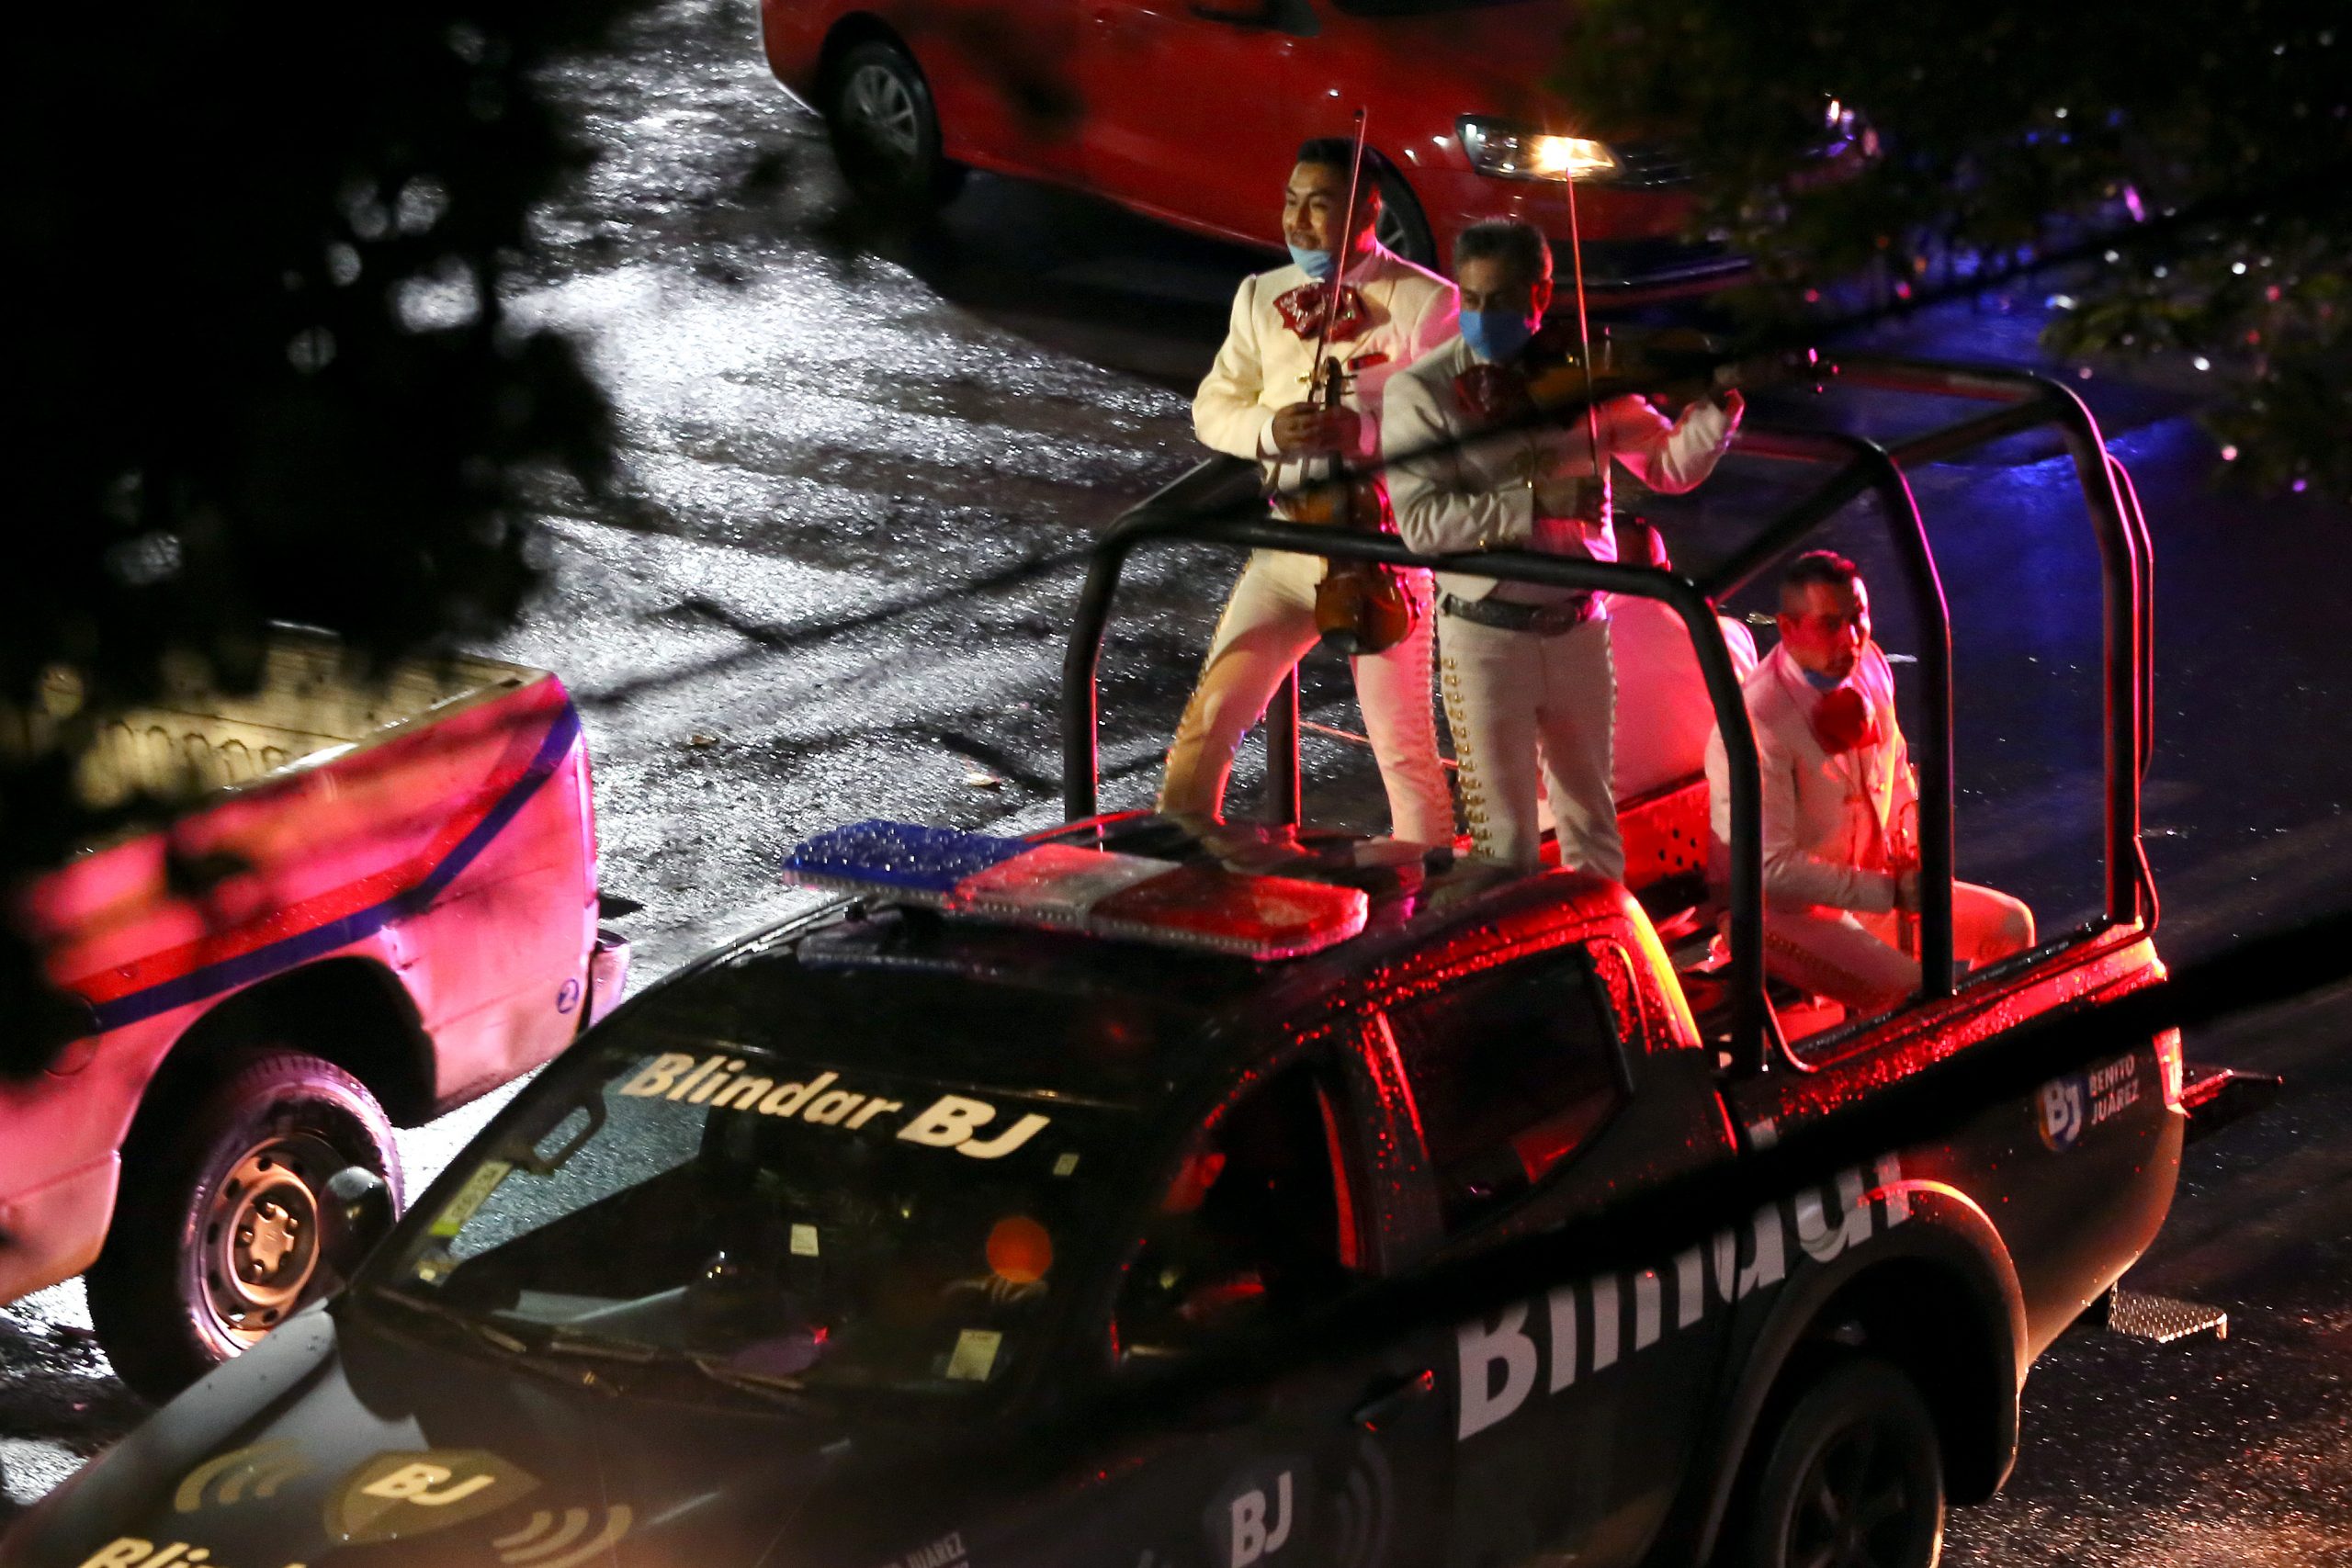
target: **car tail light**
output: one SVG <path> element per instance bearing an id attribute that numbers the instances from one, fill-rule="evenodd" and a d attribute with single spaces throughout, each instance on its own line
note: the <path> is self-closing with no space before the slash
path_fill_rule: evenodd
<path id="1" fill-rule="evenodd" d="M 2156 1033 L 2154 1040 L 2164 1104 L 2168 1111 L 2183 1110 L 2184 1064 L 2181 1032 L 2177 1029 L 2165 1029 Z"/>

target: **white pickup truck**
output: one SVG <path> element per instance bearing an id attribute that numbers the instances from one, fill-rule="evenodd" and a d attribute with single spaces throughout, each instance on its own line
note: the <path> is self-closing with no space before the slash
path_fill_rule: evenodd
<path id="1" fill-rule="evenodd" d="M 12 894 L 13 917 L 36 941 L 51 980 L 86 1010 L 86 1029 L 36 1078 L 0 1084 L 0 1303 L 86 1270 L 92 1316 L 115 1367 L 140 1392 L 161 1398 L 254 1341 L 334 1281 L 372 1237 L 339 1230 L 327 1183 L 355 1166 L 401 1188 L 391 1126 L 425 1121 L 546 1062 L 619 995 L 627 948 L 600 935 L 596 852 L 587 759 L 574 705 L 554 674 L 477 658 L 416 663 L 366 683 L 348 680 L 334 645 L 290 634 L 272 648 L 256 690 L 229 697 L 186 681 L 147 708 L 107 716 L 80 766 L 84 798 L 102 806 L 142 791 L 188 796 L 164 829 L 100 844 Z M 79 708 L 79 683 L 60 673 L 36 713 L 0 716 L 22 736 Z"/>

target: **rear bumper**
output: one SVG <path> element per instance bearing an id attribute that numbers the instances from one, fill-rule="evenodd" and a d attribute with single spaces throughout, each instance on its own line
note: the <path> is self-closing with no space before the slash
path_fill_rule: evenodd
<path id="1" fill-rule="evenodd" d="M 80 1273 L 95 1260 L 105 1240 L 119 1181 L 119 1156 L 112 1154 L 39 1187 L 0 1198 L 0 1303 L 10 1302 Z"/>

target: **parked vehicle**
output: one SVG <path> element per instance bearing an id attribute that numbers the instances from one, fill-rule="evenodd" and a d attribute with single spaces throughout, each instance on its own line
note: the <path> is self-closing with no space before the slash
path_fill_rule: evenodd
<path id="1" fill-rule="evenodd" d="M 1078 611 L 1068 669 L 1069 825 L 1020 840 L 869 821 L 801 844 L 787 873 L 851 897 L 715 953 L 625 1007 L 516 1097 L 336 1298 L 165 1409 L 25 1518 L 0 1547 L 4 1568 L 356 1565 L 399 1549 L 518 1568 L 680 1562 L 843 1568 L 1114 1562 L 1208 1568 L 1526 1562 L 1933 1563 L 1948 1505 L 1990 1495 L 2015 1458 L 2020 1386 L 2034 1358 L 2109 1290 L 2156 1234 L 2172 1199 L 2186 1122 L 2178 1033 L 2148 1028 L 2092 1062 L 1918 1112 L 1919 1091 L 1987 1066 L 2041 1020 L 2097 1021 L 2160 978 L 2138 821 L 2146 541 L 2081 405 L 2057 386 L 1929 367 L 1846 364 L 1847 373 L 2011 406 L 1901 450 L 1933 457 L 2050 422 L 2076 449 L 2109 576 L 2111 906 L 2101 918 L 1965 981 L 1950 970 L 1950 706 L 1934 700 L 1921 737 L 1925 981 L 1903 1006 L 1792 1041 L 1781 1020 L 1814 1009 L 1763 984 L 1756 761 L 1736 682 L 1701 589 L 1662 571 L 1554 557 L 1453 558 L 1453 570 L 1667 599 L 1691 627 L 1734 759 L 1730 964 L 1686 936 L 1701 880 L 1681 785 L 1633 808 L 1629 886 L 1563 870 L 1514 880 L 1432 850 L 1284 821 L 1217 827 L 1094 808 L 1093 662 L 1124 558 L 1156 543 L 1274 546 L 1410 561 L 1396 541 L 1267 522 L 1250 474 L 1237 472 L 1235 520 L 1186 518 L 1181 485 L 1106 535 Z M 1497 1256 L 1543 1261 L 1526 1293 L 1461 1314 L 1395 1316 L 1383 1342 L 1346 1339 L 1141 1421 L 1102 1420 L 1252 1335 L 1311 1335 L 1399 1280 Z M 1923 552 L 1913 597 L 1925 638 L 1949 635 L 1916 507 L 1881 449 L 1751 428 L 1752 450 L 1835 462 L 1826 489 L 1760 530 L 1754 571 L 1880 477 L 1887 522 Z M 1741 1203 L 1621 1258 L 1539 1244 L 1710 1179 Z M 1851 1160 L 1767 1185 L 1775 1158 L 1874 1112 L 1898 1133 Z M 1032 1470 L 1028 1420 L 1061 1435 Z"/>
<path id="2" fill-rule="evenodd" d="M 1745 264 L 1721 247 L 1679 238 L 1690 208 L 1681 154 L 1661 143 L 1609 138 L 1544 86 L 1566 28 L 1558 0 L 762 0 L 766 56 L 780 83 L 827 118 L 844 175 L 867 199 L 917 209 L 949 198 L 967 167 L 1067 185 L 1195 231 L 1279 250 L 1279 192 L 1304 138 L 1348 134 L 1355 107 L 1365 107 L 1374 172 L 1385 201 L 1380 234 L 1392 250 L 1423 265 L 1440 265 L 1461 229 L 1485 218 L 1529 220 L 1560 244 L 1569 238 L 1568 181 L 1575 180 L 1589 286 L 1601 298 L 1651 298 L 1717 286 L 1736 276 Z M 1825 96 L 1826 158 L 1852 150 L 1852 118 Z"/>
<path id="3" fill-rule="evenodd" d="M 476 658 L 399 669 L 379 687 L 346 682 L 334 645 L 291 634 L 271 650 L 257 691 L 226 697 L 187 682 L 152 707 L 110 716 L 80 774 L 85 795 L 102 805 L 141 790 L 191 795 L 167 828 L 95 847 L 17 894 L 52 980 L 86 1009 L 87 1028 L 39 1078 L 0 1086 L 0 1302 L 86 1270 L 91 1313 L 110 1359 L 133 1387 L 160 1399 L 254 1341 L 339 1280 L 375 1237 L 337 1234 L 323 1191 L 336 1170 L 363 1167 L 400 1192 L 392 1125 L 421 1122 L 543 1064 L 618 997 L 627 947 L 599 939 L 596 856 L 586 752 L 571 699 L 553 674 Z M 50 712 L 79 705 L 72 676 L 51 681 Z"/>

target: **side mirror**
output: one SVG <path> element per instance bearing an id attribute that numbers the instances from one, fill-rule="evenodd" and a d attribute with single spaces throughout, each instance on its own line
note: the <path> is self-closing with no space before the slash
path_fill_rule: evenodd
<path id="1" fill-rule="evenodd" d="M 390 1231 L 398 1215 L 390 1190 L 382 1175 L 362 1166 L 348 1166 L 328 1180 L 320 1208 L 324 1259 L 338 1276 L 347 1277 L 362 1258 Z"/>
<path id="2" fill-rule="evenodd" d="M 1257 27 L 1270 25 L 1272 10 L 1272 0 L 1192 0 L 1189 9 L 1193 15 L 1204 19 L 1242 27 Z"/>

